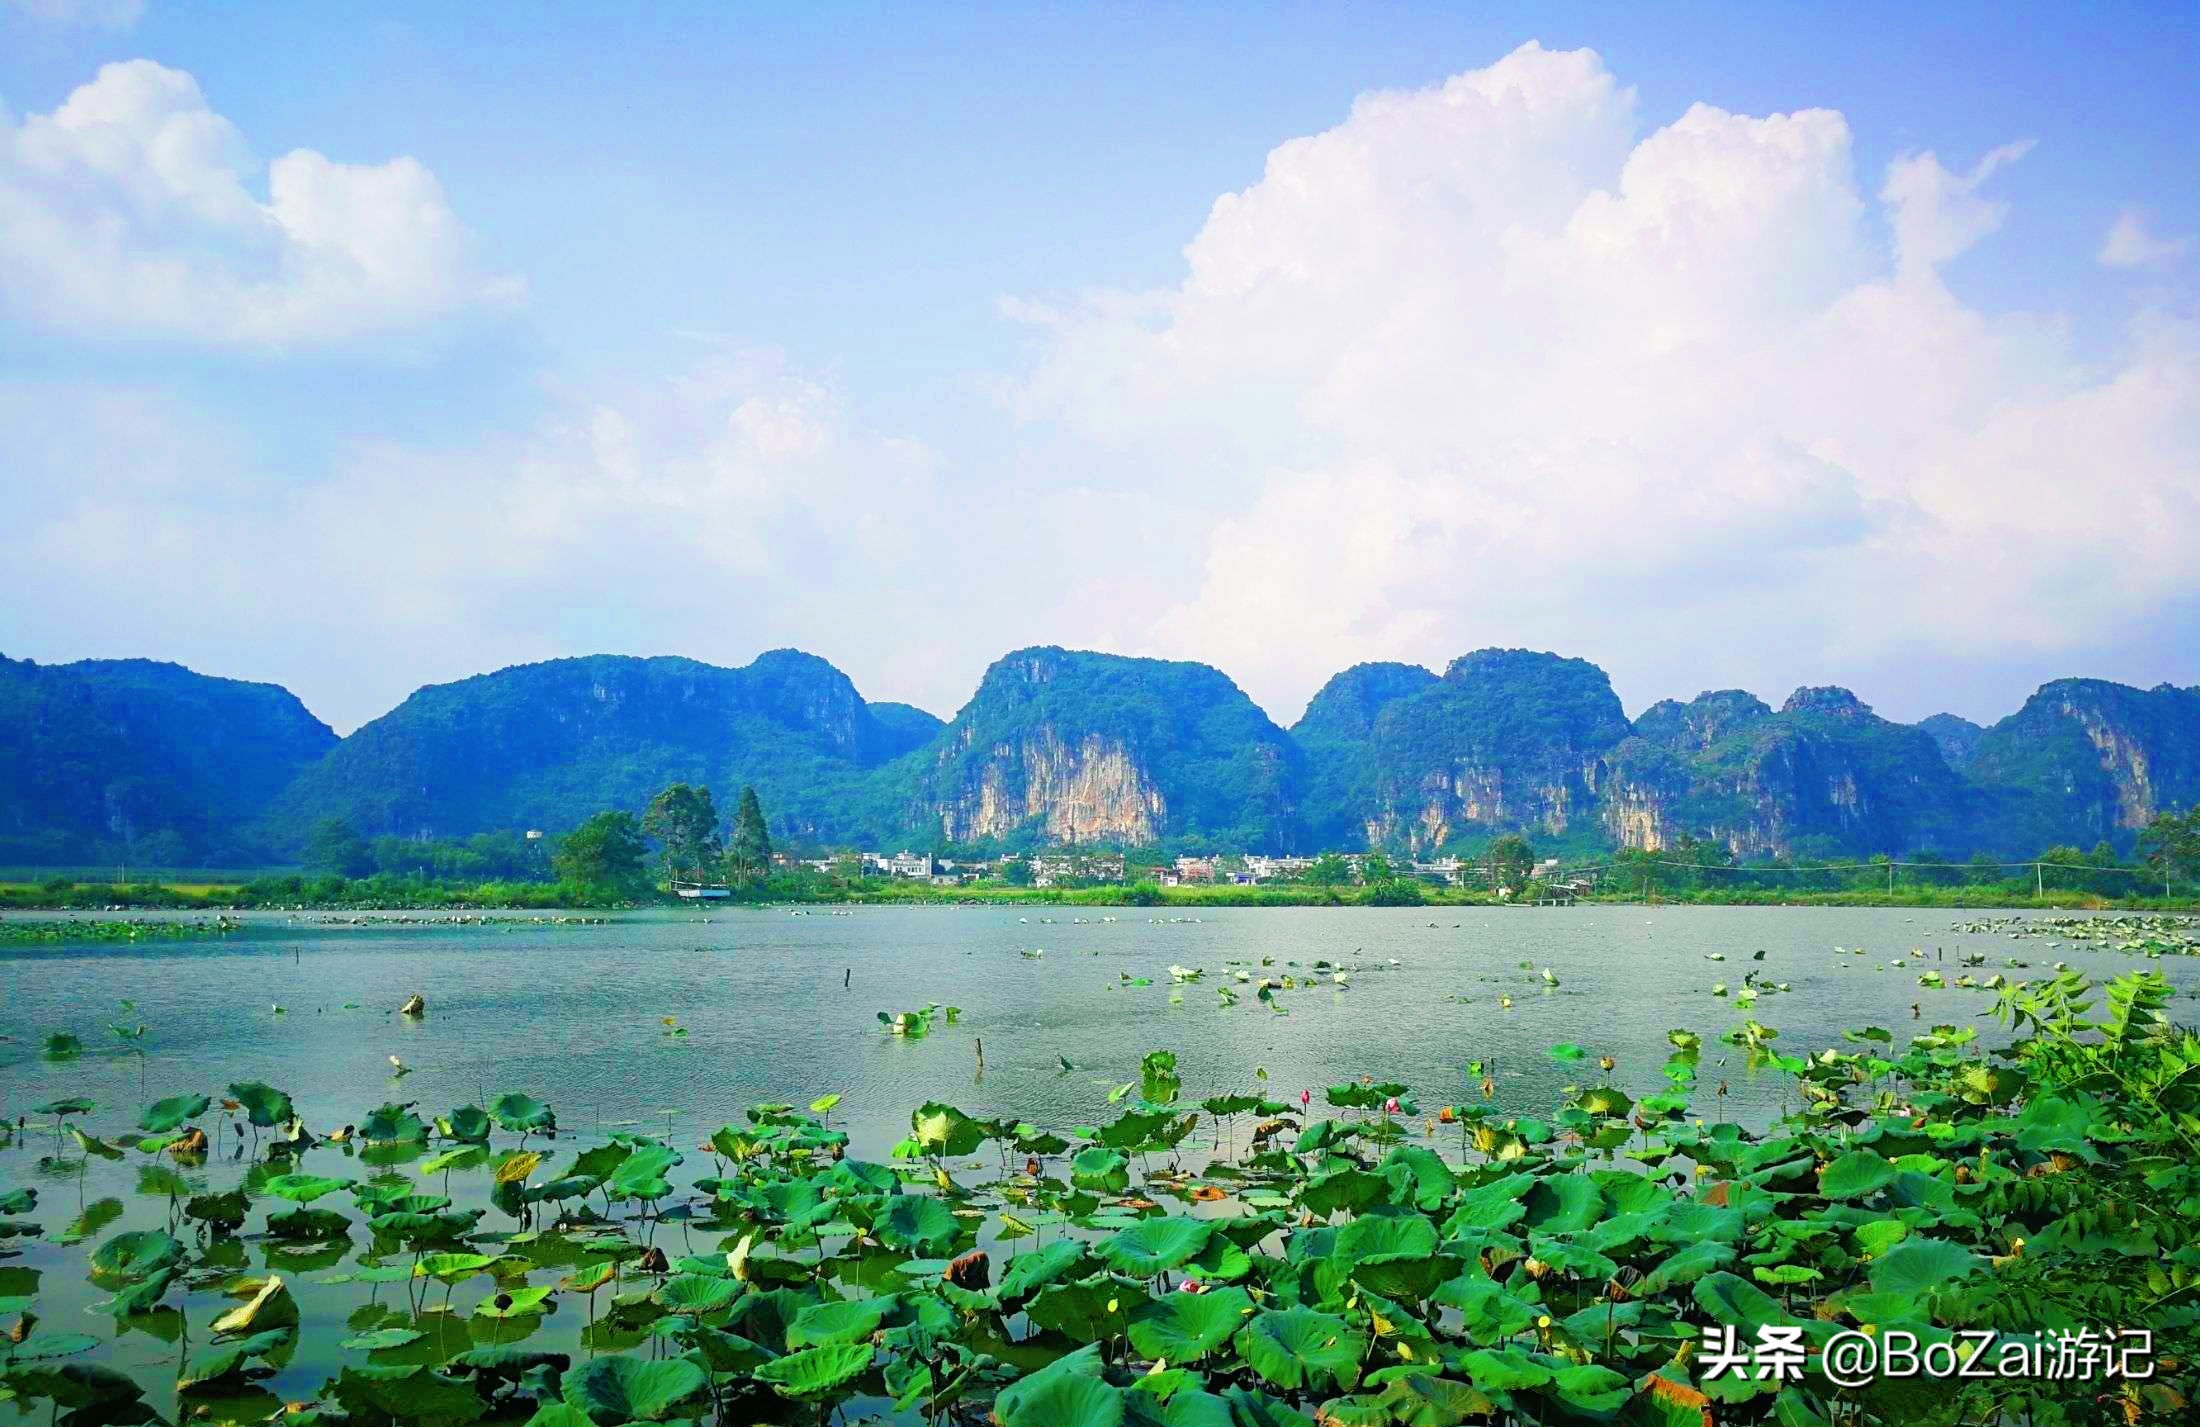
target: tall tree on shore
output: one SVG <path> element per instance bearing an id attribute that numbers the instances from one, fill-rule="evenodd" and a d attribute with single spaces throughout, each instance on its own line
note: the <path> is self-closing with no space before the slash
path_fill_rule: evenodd
<path id="1" fill-rule="evenodd" d="M 636 891 L 644 880 L 643 866 L 646 848 L 641 829 L 632 814 L 624 812 L 601 812 L 587 820 L 561 839 L 553 857 L 553 868 L 561 880 L 622 892 Z"/>
<path id="2" fill-rule="evenodd" d="M 2142 859 L 2163 878 L 2165 886 L 2173 880 L 2190 881 L 2200 877 L 2200 805 L 2179 815 L 2163 811 L 2139 836 L 2137 846 Z"/>
<path id="3" fill-rule="evenodd" d="M 760 877 L 769 869 L 772 853 L 772 844 L 760 802 L 753 786 L 744 786 L 737 808 L 727 860 L 734 876 L 741 878 Z"/>
<path id="4" fill-rule="evenodd" d="M 717 825 L 717 815 L 709 788 L 680 782 L 668 786 L 653 799 L 643 816 L 641 830 L 661 844 L 665 875 L 671 880 L 700 880 L 706 868 L 719 857 L 721 845 Z"/>

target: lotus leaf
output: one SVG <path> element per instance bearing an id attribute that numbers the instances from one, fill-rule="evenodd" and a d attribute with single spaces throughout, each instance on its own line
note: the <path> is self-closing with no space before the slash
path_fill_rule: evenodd
<path id="1" fill-rule="evenodd" d="M 1262 1311 L 1240 1329 L 1234 1342 L 1247 1364 L 1272 1386 L 1290 1390 L 1329 1383 L 1347 1390 L 1357 1383 L 1368 1339 L 1342 1318 L 1302 1306 Z"/>
<path id="2" fill-rule="evenodd" d="M 185 1094 L 164 1098 L 147 1107 L 141 1115 L 137 1125 L 140 1129 L 153 1134 L 162 1134 L 176 1129 L 181 1125 L 206 1113 L 211 1103 L 209 1096 Z"/>
<path id="3" fill-rule="evenodd" d="M 1145 1357 L 1178 1363 L 1202 1359 L 1228 1343 L 1254 1310 L 1251 1298 L 1242 1288 L 1219 1288 L 1201 1294 L 1167 1293 L 1132 1310 L 1127 1331 L 1132 1345 Z"/>

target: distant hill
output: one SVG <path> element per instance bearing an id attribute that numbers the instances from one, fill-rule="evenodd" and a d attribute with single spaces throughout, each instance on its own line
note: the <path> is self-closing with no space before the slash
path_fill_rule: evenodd
<path id="1" fill-rule="evenodd" d="M 1368 819 L 1374 800 L 1374 732 L 1377 720 L 1386 708 L 1439 682 L 1436 675 L 1419 665 L 1378 662 L 1357 665 L 1331 678 L 1316 694 L 1290 732 L 1307 756 L 1309 783 L 1305 821 L 1311 845 L 1327 848 L 1359 846 L 1369 837 Z"/>
<path id="2" fill-rule="evenodd" d="M 174 664 L 142 660 L 84 661 L 55 667 L 0 657 L 0 861 L 39 864 L 134 860 L 142 863 L 242 864 L 267 860 L 271 853 L 246 831 L 283 787 L 338 742 L 335 734 L 282 687 L 202 675 Z"/>
<path id="3" fill-rule="evenodd" d="M 2062 679 L 2043 685 L 2018 711 L 1981 732 L 1966 770 L 1971 778 L 1995 796 L 1985 837 L 2007 847 L 2062 843 L 2088 846 L 2100 839 L 2122 844 L 2161 811 L 2183 809 L 2200 800 L 2200 689 L 2161 684 L 2147 691 L 2099 679 Z"/>
<path id="4" fill-rule="evenodd" d="M 1135 845 L 1195 838 L 1230 847 L 1291 847 L 1300 840 L 1305 758 L 1298 746 L 1225 676 L 1210 666 L 1041 647 L 1015 651 L 990 666 L 974 696 L 919 758 L 910 821 L 937 828 L 949 841 L 1108 841 Z"/>
<path id="5" fill-rule="evenodd" d="M 780 840 L 823 844 L 1036 846 L 1066 842 L 1257 851 L 1380 848 L 1404 856 L 1473 851 L 1507 831 L 1559 852 L 1711 842 L 1744 857 L 1913 853 L 2030 855 L 2053 843 L 2128 845 L 2154 815 L 2200 802 L 2200 689 L 2058 679 L 1990 728 L 1945 714 L 1909 726 L 1881 718 L 1845 688 L 1800 688 L 1777 710 L 1740 689 L 1659 702 L 1628 721 L 1604 671 L 1587 661 L 1527 650 L 1484 649 L 1453 660 L 1441 677 L 1410 663 L 1360 663 L 1329 680 L 1289 731 L 1277 727 L 1225 674 L 1206 665 L 1040 647 L 1003 656 L 951 722 L 905 704 L 866 702 L 845 674 L 814 655 L 779 649 L 735 669 L 678 658 L 585 657 L 524 665 L 422 690 L 340 742 L 287 691 L 137 659 L 48 666 L 0 658 L 0 862 L 39 864 L 111 859 L 240 864 L 299 849 L 315 821 L 342 816 L 361 834 L 442 837 L 531 828 L 558 833 L 605 807 L 638 810 L 669 781 L 706 783 L 727 815 L 742 784 L 756 785 Z"/>
<path id="6" fill-rule="evenodd" d="M 729 816 L 741 785 L 754 784 L 780 832 L 827 838 L 852 837 L 871 831 L 863 804 L 866 773 L 907 752 L 924 716 L 898 705 L 881 718 L 837 668 L 813 655 L 780 649 L 733 670 L 681 658 L 583 657 L 525 665 L 417 691 L 390 713 L 361 727 L 284 791 L 266 821 L 270 836 L 295 846 L 318 819 L 342 816 L 364 835 L 454 837 L 492 829 L 564 829 L 605 808 L 641 809 L 656 791 L 675 780 L 706 784 Z"/>
<path id="7" fill-rule="evenodd" d="M 1629 733 L 1628 721 L 1605 673 L 1590 662 L 1523 650 L 1487 649 L 1456 658 L 1440 680 L 1386 704 L 1374 718 L 1368 755 L 1371 786 L 1364 816 L 1370 841 L 1426 853 L 1460 840 L 1480 841 L 1507 831 L 1575 842 L 1594 837 L 1602 754 Z"/>

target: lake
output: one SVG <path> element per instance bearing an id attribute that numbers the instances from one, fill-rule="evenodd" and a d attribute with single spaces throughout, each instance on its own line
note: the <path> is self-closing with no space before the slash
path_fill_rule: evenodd
<path id="1" fill-rule="evenodd" d="M 1901 910 L 1598 907 L 1527 909 L 1241 909 L 1178 917 L 1170 909 L 890 908 L 674 911 L 622 914 L 603 925 L 555 925 L 508 913 L 478 925 L 407 924 L 430 918 L 249 914 L 239 934 L 128 946 L 52 944 L 0 949 L 0 1073 L 9 1120 L 65 1095 L 98 1102 L 77 1125 L 125 1141 L 141 1107 L 159 1097 L 261 1079 L 291 1092 L 307 1125 L 326 1133 L 385 1100 L 417 1101 L 424 1116 L 520 1090 L 556 1107 L 562 1153 L 619 1128 L 666 1134 L 685 1150 L 753 1102 L 842 1096 L 831 1115 L 856 1157 L 882 1160 L 926 1099 L 1063 1128 L 1107 1120 L 1110 1089 L 1134 1078 L 1147 1049 L 1176 1051 L 1187 1099 L 1236 1090 L 1287 1098 L 1364 1075 L 1406 1081 L 1425 1108 L 1478 1098 L 1476 1059 L 1494 1071 L 1505 1110 L 1548 1115 L 1565 1085 L 1603 1079 L 1592 1058 L 1614 1056 L 1613 1082 L 1638 1094 L 1657 1088 L 1671 1027 L 1704 1034 L 1699 1110 L 1751 1121 L 1777 1115 L 1790 1077 L 1749 1071 L 1716 1037 L 1748 1016 L 1781 1031 L 1779 1049 L 1802 1054 L 1869 1023 L 1906 1035 L 1938 1022 L 1976 1023 L 1990 1042 L 1992 991 L 1920 988 L 1924 969 L 1955 979 L 1962 956 L 1984 955 L 1973 975 L 2044 976 L 2059 958 L 2103 978 L 2149 964 L 2191 993 L 2193 959 L 2151 961 L 2046 939 L 1959 930 L 1978 914 Z M 36 1125 L 0 1154 L 0 1186 L 37 1186 L 46 1237 L 1 1243 L 0 1297 L 37 1292 L 39 1315 L 63 1330 L 113 1334 L 81 1255 L 113 1231 L 165 1224 L 166 1199 L 139 1179 L 147 1156 L 90 1160 Z M 262 1386 L 213 1399 L 216 1417 L 261 1418 L 281 1399 L 309 1396 L 343 1356 L 333 1344 L 350 1332 L 431 1321 L 387 1306 L 403 1291 L 317 1284 L 355 1245 L 301 1255 L 248 1232 L 224 1248 L 232 1274 L 277 1268 L 300 1290 L 306 1345 Z M 191 1285 L 188 1324 L 171 1309 L 134 1319 L 86 1358 L 134 1373 L 167 1411 L 177 1364 L 223 1299 L 217 1274 Z M 1306 980 L 1322 958 L 1349 967 L 1349 989 L 1331 982 L 1277 991 L 1280 1015 L 1225 969 Z M 961 1010 L 921 1040 L 889 1035 L 876 1016 L 938 1002 Z M 584 1319 L 573 1309 L 525 1327 L 530 1345 L 573 1351 Z M 1745 1009 L 1709 989 L 1752 972 L 1792 988 Z M 226 1138 L 213 1162 L 185 1173 L 192 1191 L 231 1187 L 243 1173 Z M 75 1216 L 107 1200 L 111 1217 L 76 1248 L 56 1243 Z M 88 1049 L 68 1064 L 48 1063 L 39 1048 L 53 1031 L 75 1032 Z M 364 1175 L 347 1148 L 312 1155 L 316 1173 Z M 119 1050 L 110 1022 L 147 1026 L 142 1057 Z M 432 1319 L 435 1333 L 484 1334 L 482 1319 Z M 1579 1043 L 1591 1059 L 1560 1065 L 1547 1054 L 1553 1042 Z M 428 999 L 424 1018 L 394 1014 L 415 991 Z M 479 1186 L 453 1185 L 461 1204 L 484 1202 Z M 1202 980 L 1173 984 L 1170 967 L 1201 969 Z M 434 1341 L 397 1353 L 441 1361 Z"/>
<path id="2" fill-rule="evenodd" d="M 519 916 L 473 926 L 408 925 L 395 915 L 322 926 L 315 914 L 247 914 L 244 934 L 144 944 L 0 948 L 6 1114 L 71 1093 L 101 1101 L 106 1119 L 162 1095 L 258 1078 L 290 1090 L 309 1126 L 330 1129 L 389 1097 L 439 1111 L 514 1089 L 550 1100 L 570 1128 L 637 1124 L 692 1140 L 760 1099 L 805 1101 L 836 1091 L 853 1152 L 876 1157 L 906 1131 L 908 1110 L 928 1099 L 1062 1126 L 1090 1121 L 1151 1048 L 1176 1051 L 1188 1094 L 1253 1088 L 1256 1065 L 1278 1097 L 1366 1075 L 1403 1081 L 1431 1105 L 1470 1095 L 1469 1060 L 1494 1064 L 1506 1107 L 1541 1114 L 1582 1071 L 1552 1063 L 1546 1049 L 1564 1040 L 1618 1060 L 1618 1083 L 1650 1084 L 1675 1026 L 1704 1033 L 1707 1087 L 1715 1081 L 1716 1036 L 1748 1015 L 1782 1032 L 1781 1049 L 1822 1048 L 1849 1027 L 1944 1022 L 1990 1024 L 1991 991 L 1919 988 L 1923 968 L 1954 978 L 1964 953 L 1986 955 L 1973 974 L 2040 975 L 2058 958 L 2107 977 L 2142 963 L 2082 946 L 1955 930 L 1977 914 L 1876 909 L 1594 907 L 1529 909 L 1223 909 L 1182 920 L 1162 910 L 927 907 L 627 913 L 604 925 L 540 925 Z M 1317 958 L 1353 967 L 1348 983 L 1277 991 L 1278 1015 L 1223 970 L 1233 958 L 1258 975 L 1308 978 Z M 889 1036 L 876 1015 L 935 1003 L 961 1007 L 959 1020 L 918 1041 Z M 1784 1075 L 1752 1078 L 1735 1067 L 1728 1112 L 1754 1118 L 1777 1112 Z M 1749 973 L 1792 987 L 1745 1012 L 1710 991 Z M 74 1030 L 89 1052 L 66 1068 L 43 1064 L 36 1050 L 53 1030 Z M 148 1025 L 145 1060 L 116 1052 L 115 1020 Z M 2200 980 L 2192 958 L 2155 961 L 2183 989 Z M 393 1014 L 416 991 L 430 1008 L 419 1020 Z M 1172 986 L 1169 966 L 1203 969 L 1203 980 Z M 1239 992 L 1237 1005 L 1218 1010 L 1220 985 Z M 393 1081 L 391 1054 L 413 1070 Z"/>

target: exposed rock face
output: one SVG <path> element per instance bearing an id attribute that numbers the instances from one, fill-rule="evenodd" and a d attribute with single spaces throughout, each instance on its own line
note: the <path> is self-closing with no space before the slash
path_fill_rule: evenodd
<path id="1" fill-rule="evenodd" d="M 1367 838 L 1368 809 L 1374 797 L 1374 725 L 1385 709 L 1438 683 L 1437 675 L 1417 665 L 1394 663 L 1359 664 L 1331 678 L 1313 698 L 1291 734 L 1306 754 L 1309 774 L 1307 821 L 1312 846 L 1331 848 L 1354 846 Z"/>
<path id="2" fill-rule="evenodd" d="M 1563 839 L 1592 817 L 1606 770 L 1603 754 L 1629 731 L 1623 712 L 1604 672 L 1588 662 L 1528 651 L 1490 649 L 1455 659 L 1440 681 L 1387 703 L 1375 716 L 1369 751 L 1372 797 L 1362 823 L 1369 843 L 1421 853 L 1464 835 L 1516 831 Z"/>
<path id="3" fill-rule="evenodd" d="M 1777 713 L 1740 691 L 1707 692 L 1688 704 L 1660 703 L 1636 720 L 1633 735 L 1612 751 L 1602 810 L 1604 829 L 1618 844 L 1659 851 L 1683 835 L 1725 844 L 1736 856 L 1947 846 L 1972 799 L 1927 732 L 1882 720 L 1846 689 L 1799 688 Z"/>
<path id="4" fill-rule="evenodd" d="M 1976 753 L 1981 738 L 1985 731 L 1982 726 L 1950 713 L 1940 713 L 1921 720 L 1916 727 L 1931 735 L 1950 767 L 1960 772 L 1967 769 Z"/>
<path id="5" fill-rule="evenodd" d="M 1001 745 L 984 764 L 974 799 L 967 792 L 938 810 L 943 833 L 951 841 L 1004 838 L 1029 828 L 1051 842 L 1069 843 L 1103 841 L 1142 845 L 1153 842 L 1166 822 L 1167 802 L 1122 744 L 1091 733 L 1073 748 L 1064 744 L 1052 727 L 1041 727 L 1017 745 Z"/>
<path id="6" fill-rule="evenodd" d="M 1998 797 L 1998 830 L 2004 838 L 2046 842 L 2121 841 L 2162 811 L 2185 808 L 2200 799 L 2200 689 L 2163 684 L 2147 691 L 2101 680 L 2069 679 L 2044 684 L 2019 711 L 1983 732 L 1968 771 Z"/>
<path id="7" fill-rule="evenodd" d="M 950 840 L 1147 843 L 1166 837 L 1209 836 L 1228 846 L 1285 847 L 1296 845 L 1304 786 L 1303 755 L 1223 674 L 1203 665 L 1044 648 L 1017 651 L 992 665 L 973 698 L 943 733 L 916 790 L 913 819 L 934 822 Z"/>

